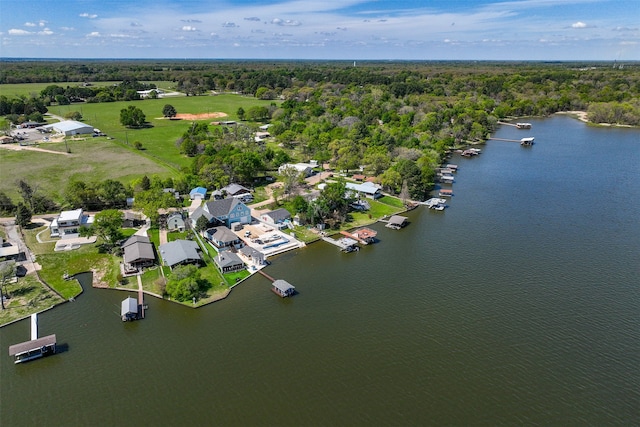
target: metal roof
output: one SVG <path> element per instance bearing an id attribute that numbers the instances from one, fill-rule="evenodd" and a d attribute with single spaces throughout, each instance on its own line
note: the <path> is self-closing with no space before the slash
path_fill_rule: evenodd
<path id="1" fill-rule="evenodd" d="M 273 286 L 283 293 L 291 289 L 295 289 L 295 287 L 284 280 L 280 279 L 273 281 Z"/>
<path id="2" fill-rule="evenodd" d="M 9 346 L 9 355 L 12 356 L 28 351 L 40 348 L 44 346 L 56 345 L 56 334 L 51 335 L 47 336 L 33 340 Z"/>
<path id="3" fill-rule="evenodd" d="M 199 252 L 199 247 L 196 242 L 187 240 L 177 240 L 160 245 L 159 250 L 166 265 L 171 267 L 178 264 L 196 260 L 201 261 L 202 259 Z"/>
<path id="4" fill-rule="evenodd" d="M 138 302 L 135 298 L 129 297 L 122 301 L 121 306 L 121 316 L 124 316 L 131 313 L 138 313 Z"/>

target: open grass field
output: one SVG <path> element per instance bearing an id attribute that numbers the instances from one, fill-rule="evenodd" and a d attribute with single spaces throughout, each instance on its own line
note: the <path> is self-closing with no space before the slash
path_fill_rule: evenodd
<path id="1" fill-rule="evenodd" d="M 227 114 L 227 118 L 219 119 L 208 119 L 207 123 L 216 120 L 237 120 L 236 112 L 240 106 L 246 110 L 256 105 L 267 106 L 272 101 L 264 101 L 249 97 L 227 94 L 214 96 L 202 96 L 190 97 L 182 96 L 159 99 L 150 99 L 138 101 L 88 104 L 77 104 L 62 106 L 52 106 L 48 108 L 50 113 L 62 116 L 70 112 L 79 111 L 83 116 L 83 121 L 99 129 L 120 143 L 131 146 L 137 141 L 141 142 L 144 149 L 143 153 L 166 166 L 178 169 L 191 164 L 191 159 L 180 154 L 176 142 L 191 125 L 191 121 L 183 120 L 168 120 L 162 117 L 162 112 L 164 105 L 169 104 L 173 105 L 179 114 L 187 113 L 192 114 L 222 112 Z M 151 127 L 140 129 L 128 129 L 120 124 L 120 111 L 130 105 L 134 105 L 143 111 Z"/>
<path id="2" fill-rule="evenodd" d="M 156 161 L 104 138 L 88 138 L 82 141 L 67 141 L 68 146 L 71 151 L 71 155 L 62 155 L 32 151 L 0 150 L 0 191 L 4 191 L 11 198 L 17 200 L 18 194 L 15 182 L 19 179 L 24 179 L 44 193 L 53 196 L 62 194 L 67 183 L 75 179 L 92 182 L 107 179 L 117 179 L 125 183 L 129 182 L 144 175 L 174 176 L 176 172 L 160 165 Z M 40 148 L 55 151 L 66 152 L 65 142 L 53 143 L 40 144 Z"/>
<path id="3" fill-rule="evenodd" d="M 58 82 L 54 83 L 28 83 L 6 84 L 0 84 L 0 94 L 8 97 L 9 98 L 18 97 L 23 95 L 28 97 L 32 95 L 38 96 L 42 90 L 51 85 L 56 85 L 65 88 L 68 86 L 74 87 L 81 86 L 84 82 Z M 175 90 L 175 83 L 170 81 L 145 81 L 141 83 L 153 83 L 159 88 L 170 91 Z M 111 86 L 120 83 L 120 81 L 105 81 L 92 83 L 96 87 L 100 87 Z"/>

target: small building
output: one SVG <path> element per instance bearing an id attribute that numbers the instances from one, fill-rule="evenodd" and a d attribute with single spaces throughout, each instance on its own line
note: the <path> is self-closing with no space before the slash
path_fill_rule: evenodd
<path id="1" fill-rule="evenodd" d="M 291 220 L 291 215 L 288 209 L 280 208 L 275 210 L 264 213 L 260 216 L 260 220 L 274 227 L 281 228 L 285 226 L 286 222 Z"/>
<path id="2" fill-rule="evenodd" d="M 172 268 L 178 265 L 195 264 L 200 265 L 203 261 L 201 255 L 201 250 L 196 242 L 187 240 L 176 240 L 171 242 L 166 243 L 159 246 L 159 250 L 163 260 L 164 265 Z"/>
<path id="3" fill-rule="evenodd" d="M 405 226 L 408 218 L 403 216 L 398 215 L 394 215 L 389 218 L 389 219 L 386 225 L 386 227 L 394 229 L 399 229 Z"/>
<path id="4" fill-rule="evenodd" d="M 223 273 L 229 273 L 241 271 L 245 269 L 245 265 L 238 255 L 229 251 L 225 251 L 220 253 L 214 258 L 214 262 L 219 270 Z"/>
<path id="5" fill-rule="evenodd" d="M 295 295 L 295 287 L 284 280 L 279 279 L 274 281 L 273 281 L 271 290 L 275 293 L 281 297 L 289 297 Z"/>
<path id="6" fill-rule="evenodd" d="M 139 309 L 138 302 L 135 298 L 129 297 L 122 301 L 121 306 L 121 315 L 122 321 L 128 321 L 135 320 L 139 318 Z"/>
<path id="7" fill-rule="evenodd" d="M 125 211 L 123 214 L 123 223 L 122 228 L 136 228 L 141 226 L 145 224 L 145 220 L 143 220 L 141 214 L 129 211 Z"/>
<path id="8" fill-rule="evenodd" d="M 213 217 L 209 212 L 204 209 L 204 206 L 198 206 L 189 216 L 189 220 L 191 224 L 191 228 L 195 230 L 196 228 L 198 219 L 203 216 L 207 219 L 207 223 L 211 223 L 213 221 Z"/>
<path id="9" fill-rule="evenodd" d="M 166 222 L 166 226 L 169 231 L 179 231 L 181 232 L 185 230 L 185 222 L 183 217 L 180 212 L 174 212 L 167 216 Z"/>
<path id="10" fill-rule="evenodd" d="M 223 197 L 223 198 L 230 197 L 242 198 L 250 195 L 252 200 L 253 196 L 251 194 L 251 190 L 239 184 L 235 183 L 232 183 L 218 190 Z"/>
<path id="11" fill-rule="evenodd" d="M 70 211 L 62 211 L 60 215 L 51 222 L 50 227 L 51 237 L 77 237 L 80 227 L 89 226 L 93 223 L 94 216 L 84 215 L 82 208 Z"/>
<path id="12" fill-rule="evenodd" d="M 2 135 L 4 136 L 0 136 L 0 144 L 4 144 L 11 143 L 15 142 L 14 138 L 10 136 Z"/>
<path id="13" fill-rule="evenodd" d="M 252 265 L 256 266 L 260 266 L 265 265 L 265 258 L 263 253 L 250 246 L 244 246 L 238 251 L 249 260 L 250 260 Z"/>
<path id="14" fill-rule="evenodd" d="M 12 345 L 9 348 L 9 355 L 14 357 L 14 363 L 17 364 L 43 357 L 44 356 L 55 353 L 56 349 L 56 334 L 51 335 L 21 343 Z"/>
<path id="15" fill-rule="evenodd" d="M 451 197 L 453 194 L 453 190 L 449 189 L 444 189 L 440 188 L 438 193 L 439 197 Z"/>
<path id="16" fill-rule="evenodd" d="M 520 140 L 520 144 L 523 146 L 532 146 L 534 143 L 534 137 L 525 137 Z"/>
<path id="17" fill-rule="evenodd" d="M 197 187 L 193 189 L 192 189 L 189 194 L 191 200 L 199 199 L 203 201 L 206 197 L 207 189 L 203 187 Z"/>
<path id="18" fill-rule="evenodd" d="M 203 232 L 203 235 L 215 248 L 219 252 L 225 251 L 233 249 L 237 249 L 243 246 L 243 241 L 226 226 L 219 226 L 210 228 Z"/>

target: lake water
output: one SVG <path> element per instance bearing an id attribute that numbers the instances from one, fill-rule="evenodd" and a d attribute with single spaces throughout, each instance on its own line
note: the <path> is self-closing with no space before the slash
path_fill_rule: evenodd
<path id="1" fill-rule="evenodd" d="M 7 352 L 8 345 L 29 339 L 29 320 L 0 329 L 0 426 L 62 425 L 346 425 L 638 425 L 640 411 L 640 130 L 592 128 L 568 117 L 533 119 L 530 132 L 504 126 L 495 135 L 504 138 L 536 137 L 536 144 L 528 149 L 511 142 L 489 142 L 477 158 L 452 158 L 459 166 L 448 210 L 436 213 L 422 207 L 408 214 L 411 224 L 397 232 L 376 224 L 381 242 L 348 255 L 323 242 L 275 258 L 266 273 L 293 283 L 300 294 L 284 301 L 269 291 L 269 282 L 259 275 L 238 286 L 226 300 L 195 310 L 148 297 L 147 319 L 123 324 L 118 316 L 122 292 L 87 288 L 79 298 L 40 315 L 40 335 L 55 333 L 64 352 L 32 363 L 14 365 Z"/>

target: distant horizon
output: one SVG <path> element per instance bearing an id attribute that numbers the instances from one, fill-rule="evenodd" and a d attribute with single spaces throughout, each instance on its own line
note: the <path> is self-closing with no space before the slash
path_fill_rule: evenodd
<path id="1" fill-rule="evenodd" d="M 434 0 L 325 0 L 321 1 L 279 0 L 111 0 L 57 0 L 54 5 L 50 0 L 31 0 L 26 8 L 24 0 L 1 0 L 0 43 L 3 56 L 13 58 L 114 58 L 149 59 L 172 58 L 206 59 L 210 58 L 272 60 L 280 59 L 313 60 L 397 60 L 578 61 L 640 61 L 640 0 Z"/>
<path id="2" fill-rule="evenodd" d="M 640 59 L 636 60 L 612 60 L 590 59 L 572 59 L 566 60 L 544 59 L 427 59 L 356 59 L 306 58 L 302 59 L 298 58 L 272 58 L 268 59 L 262 58 L 182 58 L 178 57 L 174 58 L 164 57 L 157 58 L 111 57 L 94 57 L 4 57 L 0 56 L 0 61 L 50 61 L 54 62 L 59 61 L 184 61 L 228 61 L 251 62 L 331 62 L 358 63 L 379 63 L 384 62 L 391 63 L 412 62 L 416 63 L 423 62 L 454 62 L 471 63 L 475 62 L 490 63 L 586 63 L 609 64 L 617 63 L 624 64 L 640 63 Z"/>

